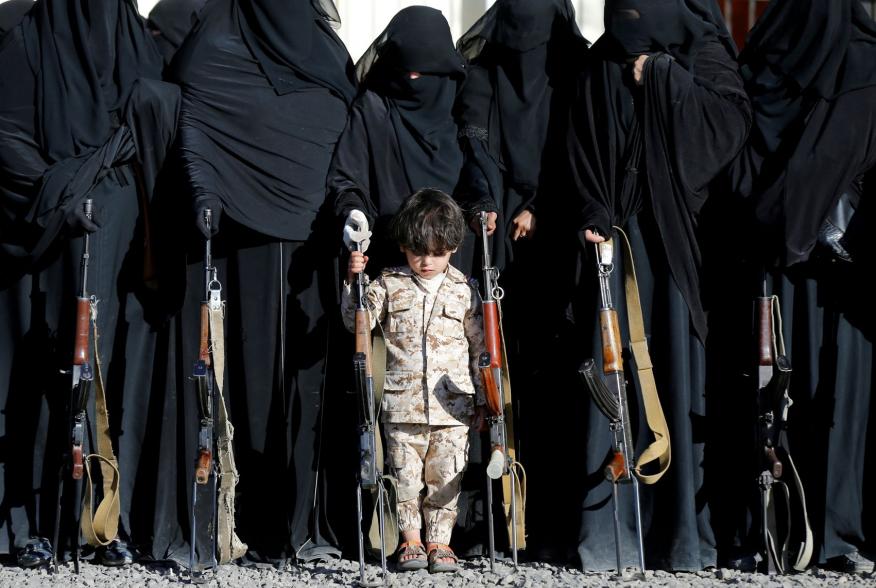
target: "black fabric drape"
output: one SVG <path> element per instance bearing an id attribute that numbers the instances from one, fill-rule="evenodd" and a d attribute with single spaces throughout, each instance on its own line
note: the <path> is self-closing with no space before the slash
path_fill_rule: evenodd
<path id="1" fill-rule="evenodd" d="M 740 57 L 746 88 L 751 97 L 756 122 L 750 146 L 734 167 L 732 182 L 737 193 L 756 196 L 753 204 L 758 222 L 779 237 L 772 242 L 781 261 L 789 265 L 807 260 L 816 244 L 818 229 L 843 192 L 852 186 L 867 156 L 860 151 L 852 154 L 853 161 L 846 161 L 835 154 L 851 143 L 858 144 L 860 134 L 868 132 L 868 109 L 853 113 L 837 107 L 836 103 L 844 94 L 876 87 L 876 73 L 871 66 L 876 54 L 876 24 L 856 1 L 808 2 L 801 3 L 773 2 L 752 31 L 749 45 Z M 816 176 L 809 174 L 817 150 L 819 161 L 826 157 L 838 162 L 839 166 L 829 166 Z M 853 135 L 847 142 L 833 128 L 845 122 L 844 130 Z M 799 183 L 801 177 L 814 184 Z M 802 201 L 798 194 L 808 194 Z"/>
<path id="2" fill-rule="evenodd" d="M 207 0 L 160 0 L 149 13 L 147 23 L 159 48 L 167 64 L 171 61 L 174 55 L 197 22 L 197 17 Z"/>
<path id="3" fill-rule="evenodd" d="M 536 2 L 500 0 L 459 39 L 458 48 L 471 63 L 469 75 L 459 100 L 457 114 L 466 155 L 466 182 L 460 189 L 472 212 L 484 210 L 498 212 L 499 238 L 493 239 L 493 258 L 497 267 L 506 267 L 512 256 L 512 220 L 524 210 L 534 211 L 540 220 L 556 211 L 555 201 L 565 176 L 562 171 L 564 131 L 572 80 L 588 48 L 575 23 L 574 9 L 568 0 L 540 0 Z"/>
<path id="4" fill-rule="evenodd" d="M 332 0 L 239 0 L 238 5 L 241 12 L 239 20 L 240 33 L 265 75 L 277 93 L 281 95 L 312 85 L 327 88 L 349 104 L 355 96 L 355 87 L 349 55 L 343 43 L 334 31 L 331 25 L 339 22 Z"/>
<path id="5" fill-rule="evenodd" d="M 171 77 L 183 88 L 183 104 L 180 123 L 182 163 L 193 199 L 217 200 L 232 219 L 260 233 L 283 239 L 306 240 L 324 199 L 325 173 L 347 115 L 347 107 L 342 96 L 353 91 L 354 81 L 345 77 L 347 87 L 342 95 L 332 86 L 298 77 L 302 86 L 296 91 L 278 95 L 241 33 L 246 26 L 237 0 L 221 0 L 207 5 L 201 13 L 201 23 L 179 51 L 173 63 Z M 322 60 L 333 64 L 337 55 L 317 51 L 307 62 L 314 64 Z M 309 20 L 315 38 L 323 34 L 324 20 Z M 338 71 L 345 71 L 345 64 L 339 64 Z"/>
<path id="6" fill-rule="evenodd" d="M 0 5 L 0 38 L 2 38 L 6 33 L 17 25 L 22 20 L 24 16 L 34 5 L 34 0 L 8 0 Z"/>

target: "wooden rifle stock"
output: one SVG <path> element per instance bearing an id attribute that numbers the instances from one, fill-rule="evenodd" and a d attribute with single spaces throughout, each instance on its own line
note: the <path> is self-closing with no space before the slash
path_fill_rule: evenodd
<path id="1" fill-rule="evenodd" d="M 768 367 L 772 368 L 775 359 L 773 349 L 772 301 L 771 297 L 757 297 L 755 300 L 755 313 L 757 345 L 757 359 L 759 367 Z"/>
<path id="2" fill-rule="evenodd" d="M 481 354 L 479 365 L 483 383 L 484 384 L 487 406 L 490 412 L 494 416 L 500 416 L 502 413 L 501 399 L 498 384 L 495 378 L 492 363 L 492 355 L 488 352 Z"/>
<path id="3" fill-rule="evenodd" d="M 502 368 L 501 340 L 499 334 L 498 308 L 495 300 L 482 303 L 483 313 L 486 352 L 489 356 L 489 363 L 485 366 L 486 357 L 482 356 L 480 366 L 485 389 L 486 402 L 490 413 L 495 416 L 503 415 L 504 410 L 499 385 L 495 378 L 493 370 Z"/>
<path id="4" fill-rule="evenodd" d="M 208 449 L 202 448 L 200 449 L 196 469 L 196 480 L 199 485 L 207 484 L 212 466 L 212 452 Z"/>
<path id="5" fill-rule="evenodd" d="M 622 344 L 618 316 L 617 311 L 613 308 L 602 308 L 599 314 L 602 345 L 603 365 L 603 372 L 608 375 L 623 372 L 622 349 Z"/>
<path id="6" fill-rule="evenodd" d="M 90 302 L 89 298 L 78 297 L 77 300 L 77 309 L 75 331 L 75 335 L 73 365 L 81 366 L 88 362 L 88 352 L 90 321 Z"/>
<path id="7" fill-rule="evenodd" d="M 355 352 L 364 354 L 365 358 L 365 373 L 366 377 L 373 377 L 371 345 L 371 334 L 369 313 L 366 309 L 362 308 L 356 310 L 355 317 Z"/>
<path id="8" fill-rule="evenodd" d="M 200 309 L 200 332 L 199 355 L 199 360 L 204 362 L 205 366 L 209 368 L 211 364 L 210 353 L 210 343 L 209 332 L 210 328 L 209 311 L 209 304 L 206 302 L 202 302 Z"/>

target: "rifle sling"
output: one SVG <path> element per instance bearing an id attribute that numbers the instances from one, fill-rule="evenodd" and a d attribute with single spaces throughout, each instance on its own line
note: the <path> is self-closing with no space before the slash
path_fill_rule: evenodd
<path id="1" fill-rule="evenodd" d="M 118 493 L 120 484 L 120 474 L 117 459 L 113 451 L 102 371 L 102 365 L 98 351 L 99 335 L 97 325 L 97 300 L 91 302 L 91 314 L 93 353 L 96 374 L 95 391 L 96 439 L 97 453 L 87 455 L 84 460 L 87 482 L 80 525 L 82 533 L 87 543 L 92 546 L 106 546 L 117 538 L 120 509 L 120 498 Z M 94 511 L 94 485 L 92 480 L 90 463 L 92 459 L 98 459 L 103 487 L 102 499 Z"/>
<path id="2" fill-rule="evenodd" d="M 622 238 L 622 248 L 624 252 L 625 282 L 625 290 L 628 320 L 630 332 L 630 346 L 637 371 L 638 379 L 640 385 L 647 424 L 655 440 L 641 454 L 636 464 L 635 471 L 638 478 L 645 484 L 654 484 L 666 473 L 671 461 L 671 451 L 668 427 L 659 397 L 653 373 L 653 368 L 646 339 L 643 315 L 631 246 L 627 236 L 621 228 L 615 227 Z M 643 467 L 656 461 L 658 465 L 656 472 L 652 474 L 643 474 Z"/>
<path id="3" fill-rule="evenodd" d="M 502 383 L 505 397 L 503 411 L 505 426 L 505 437 L 510 467 L 510 475 L 502 476 L 503 506 L 503 512 L 505 516 L 509 541 L 516 531 L 517 537 L 517 547 L 521 550 L 526 550 L 526 539 L 525 518 L 527 491 L 527 482 L 525 469 L 516 459 L 516 444 L 514 430 L 513 396 L 511 391 L 510 374 L 506 344 L 504 334 L 501 302 L 497 300 L 498 322 L 502 356 Z M 511 475 L 516 479 L 515 492 L 517 528 L 513 530 L 511 512 L 512 503 L 511 496 Z"/>
<path id="4" fill-rule="evenodd" d="M 217 546 L 219 564 L 228 563 L 245 555 L 247 547 L 235 533 L 235 488 L 239 480 L 239 476 L 234 457 L 233 444 L 234 429 L 228 415 L 223 393 L 225 361 L 224 338 L 224 306 L 216 307 L 210 305 L 209 312 L 211 357 L 218 400 L 218 406 L 213 408 L 216 416 L 215 431 L 218 471 Z"/>

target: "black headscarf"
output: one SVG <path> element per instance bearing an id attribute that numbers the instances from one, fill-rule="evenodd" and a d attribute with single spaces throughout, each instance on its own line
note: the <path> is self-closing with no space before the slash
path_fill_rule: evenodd
<path id="1" fill-rule="evenodd" d="M 237 0 L 244 17 L 240 19 L 240 28 L 242 36 L 277 93 L 283 95 L 301 88 L 302 78 L 332 90 L 350 104 L 355 96 L 355 86 L 348 53 L 343 43 L 331 27 L 340 23 L 338 14 L 332 0 Z"/>
<path id="2" fill-rule="evenodd" d="M 400 11 L 356 65 L 364 89 L 373 91 L 383 98 L 391 118 L 408 182 L 414 191 L 426 187 L 435 187 L 452 193 L 463 161 L 457 138 L 457 129 L 452 112 L 459 84 L 464 75 L 464 61 L 454 47 L 449 25 L 439 10 L 426 7 L 409 7 Z M 409 72 L 422 74 L 416 79 L 410 79 Z"/>
<path id="3" fill-rule="evenodd" d="M 5 33 L 13 28 L 20 23 L 24 16 L 34 5 L 34 0 L 9 0 L 0 4 L 0 39 Z"/>
<path id="4" fill-rule="evenodd" d="M 736 48 L 725 26 L 716 2 L 712 0 L 607 0 L 605 7 L 605 21 L 606 35 L 614 42 L 619 57 L 632 58 L 645 54 L 660 52 L 669 54 L 686 68 L 690 67 L 701 47 L 711 39 L 719 37 L 733 55 Z"/>
<path id="5" fill-rule="evenodd" d="M 876 25 L 857 0 L 773 0 L 750 34 L 740 58 L 743 77 L 755 111 L 757 127 L 767 150 L 772 152 L 777 149 L 786 131 L 810 109 L 813 100 L 819 98 L 830 99 L 849 91 L 876 85 Z"/>
<path id="6" fill-rule="evenodd" d="M 43 151 L 54 161 L 74 156 L 103 144 L 120 119 L 119 114 L 126 102 L 137 78 L 160 77 L 162 59 L 133 1 L 81 0 L 44 0 L 37 3 L 24 25 L 28 56 L 37 74 L 37 131 Z"/>
<path id="7" fill-rule="evenodd" d="M 460 39 L 457 46 L 464 57 L 496 74 L 492 83 L 501 131 L 500 156 L 515 185 L 532 192 L 538 188 L 542 169 L 542 153 L 547 140 L 553 92 L 564 67 L 574 63 L 577 52 L 584 52 L 586 47 L 575 22 L 574 8 L 569 0 L 499 0 Z M 479 117 L 477 106 L 465 104 L 467 96 L 463 95 L 463 107 Z"/>
<path id="8" fill-rule="evenodd" d="M 207 0 L 160 0 L 149 13 L 147 23 L 155 36 L 155 40 L 168 62 L 192 29 L 197 19 L 197 15 Z"/>

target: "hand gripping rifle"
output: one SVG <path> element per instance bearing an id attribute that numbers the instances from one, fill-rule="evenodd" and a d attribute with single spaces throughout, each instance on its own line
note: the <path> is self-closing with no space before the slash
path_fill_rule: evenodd
<path id="1" fill-rule="evenodd" d="M 196 384 L 198 396 L 200 417 L 198 439 L 198 452 L 192 489 L 192 524 L 190 532 L 190 561 L 189 572 L 192 580 L 199 578 L 203 569 L 199 567 L 198 557 L 196 551 L 198 526 L 197 521 L 197 498 L 200 486 L 211 485 L 210 493 L 212 516 L 208 529 L 211 537 L 210 554 L 210 568 L 214 570 L 218 567 L 216 556 L 217 508 L 217 486 L 218 470 L 214 456 L 215 436 L 214 432 L 215 376 L 211 359 L 210 338 L 210 309 L 216 307 L 221 309 L 221 285 L 218 280 L 217 271 L 212 262 L 211 239 L 205 239 L 204 265 L 204 289 L 205 297 L 200 306 L 200 328 L 199 355 L 194 365 L 192 377 Z M 204 210 L 204 222 L 209 232 L 212 223 L 212 210 L 208 208 Z"/>
<path id="2" fill-rule="evenodd" d="M 601 331 L 604 380 L 596 375 L 594 359 L 589 359 L 583 364 L 579 371 L 600 411 L 608 418 L 612 435 L 613 456 L 604 470 L 605 478 L 612 483 L 617 565 L 617 572 L 620 577 L 623 571 L 618 493 L 618 484 L 629 483 L 633 487 L 639 565 L 641 572 L 645 571 L 639 485 L 635 474 L 636 460 L 631 428 L 622 355 L 622 347 L 618 314 L 612 300 L 610 277 L 613 271 L 613 244 L 611 240 L 596 244 L 597 262 L 601 301 L 599 314 Z"/>
<path id="3" fill-rule="evenodd" d="M 71 477 L 74 481 L 74 519 L 76 531 L 73 560 L 75 573 L 79 574 L 80 548 L 80 525 L 85 457 L 88 452 L 84 450 L 87 424 L 87 405 L 94 382 L 94 374 L 89 358 L 92 298 L 88 293 L 87 282 L 90 253 L 90 235 L 87 231 L 84 236 L 84 248 L 80 263 L 80 293 L 77 298 L 74 349 L 72 367 L 72 383 L 70 405 L 70 422 L 71 430 L 69 460 L 62 468 L 59 478 L 59 489 L 57 501 L 53 542 L 53 568 L 57 570 L 57 555 L 60 536 L 61 508 L 64 481 L 63 476 L 66 465 L 70 466 Z M 87 220 L 93 219 L 93 199 L 86 199 L 82 206 Z"/>
<path id="4" fill-rule="evenodd" d="M 518 549 L 525 549 L 525 523 L 522 509 L 518 511 L 518 487 L 521 483 L 519 471 L 523 471 L 516 459 L 513 438 L 513 416 L 509 391 L 506 387 L 506 368 L 503 364 L 503 348 L 500 319 L 499 302 L 504 296 L 504 291 L 498 284 L 499 270 L 492 265 L 487 230 L 487 214 L 483 211 L 480 215 L 483 257 L 484 293 L 482 301 L 486 351 L 479 357 L 479 365 L 485 389 L 487 405 L 490 414 L 488 418 L 491 452 L 487 470 L 487 506 L 490 559 L 491 571 L 495 566 L 496 557 L 493 514 L 493 481 L 503 477 L 503 510 L 505 514 L 514 565 L 518 565 Z"/>
<path id="5" fill-rule="evenodd" d="M 783 574 L 791 568 L 800 571 L 805 570 L 812 556 L 813 536 L 809 523 L 803 486 L 788 449 L 787 428 L 788 411 L 792 403 L 789 393 L 791 365 L 784 349 L 778 298 L 765 296 L 755 297 L 754 310 L 754 327 L 757 344 L 757 443 L 761 470 L 758 479 L 761 501 L 761 556 L 767 572 Z M 795 544 L 791 547 L 792 533 Z"/>
<path id="6" fill-rule="evenodd" d="M 353 363 L 355 386 L 360 402 L 359 448 L 360 456 L 360 466 L 358 474 L 357 497 L 359 564 L 361 586 L 378 586 L 386 583 L 387 573 L 385 513 L 384 508 L 386 493 L 383 477 L 377 462 L 378 440 L 374 382 L 372 367 L 371 342 L 371 325 L 369 311 L 366 304 L 366 280 L 364 272 L 359 272 L 356 279 L 355 348 Z M 376 584 L 367 582 L 365 572 L 365 549 L 363 528 L 363 489 L 372 492 L 376 490 L 380 541 L 382 581 Z M 356 243 L 357 250 L 361 252 L 361 243 Z"/>

